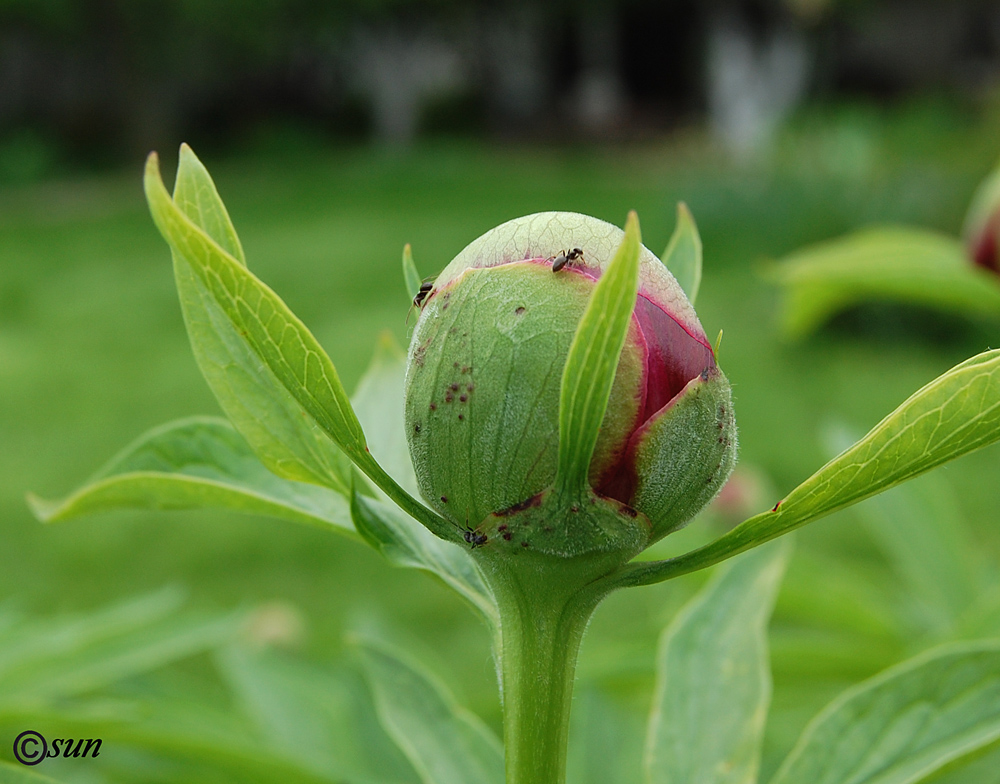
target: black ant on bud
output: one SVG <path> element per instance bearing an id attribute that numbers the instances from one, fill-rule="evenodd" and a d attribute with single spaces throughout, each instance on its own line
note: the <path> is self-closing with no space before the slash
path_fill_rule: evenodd
<path id="1" fill-rule="evenodd" d="M 553 273 L 559 272 L 566 264 L 579 260 L 583 258 L 584 252 L 581 248 L 571 248 L 573 249 L 560 251 L 558 255 L 550 258 L 552 262 L 552 269 Z"/>
<path id="2" fill-rule="evenodd" d="M 463 532 L 465 541 L 470 544 L 470 550 L 488 543 L 488 536 L 484 533 L 479 532 L 467 525 Z"/>
<path id="3" fill-rule="evenodd" d="M 488 536 L 484 533 L 478 531 L 470 526 L 467 513 L 466 518 L 466 525 L 462 528 L 456 525 L 463 534 L 465 542 L 470 545 L 470 549 L 474 549 L 488 543 Z"/>
<path id="4" fill-rule="evenodd" d="M 407 315 L 407 323 L 413 308 L 422 309 L 424 302 L 432 290 L 434 285 L 432 281 L 426 281 L 422 282 L 418 291 L 412 301 L 412 306 Z"/>

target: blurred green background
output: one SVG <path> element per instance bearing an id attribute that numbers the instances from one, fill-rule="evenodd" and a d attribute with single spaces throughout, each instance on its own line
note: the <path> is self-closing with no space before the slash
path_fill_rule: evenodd
<path id="1" fill-rule="evenodd" d="M 480 85 L 435 98 L 410 136 L 380 128 L 374 105 L 349 95 L 323 116 L 304 99 L 281 103 L 282 85 L 227 117 L 225 94 L 245 103 L 266 77 L 238 90 L 232 74 L 217 78 L 200 104 L 178 100 L 161 126 L 149 117 L 109 120 L 69 123 L 64 104 L 7 100 L 0 121 L 0 604 L 32 616 L 84 610 L 174 584 L 187 589 L 191 606 L 222 611 L 281 599 L 300 613 L 306 629 L 301 656 L 322 663 L 338 658 L 345 629 L 365 618 L 392 627 L 471 708 L 499 728 L 499 706 L 486 633 L 456 597 L 423 574 L 390 569 L 373 551 L 314 529 L 224 513 L 112 514 L 46 527 L 30 517 L 23 495 L 63 496 L 138 434 L 175 417 L 219 411 L 193 362 L 174 293 L 168 250 L 152 226 L 140 188 L 142 152 L 157 143 L 168 173 L 179 141 L 190 141 L 212 173 L 241 237 L 251 269 L 283 297 L 327 348 L 349 390 L 356 384 L 383 329 L 406 345 L 408 303 L 398 261 L 407 241 L 422 274 L 436 273 L 473 238 L 509 218 L 541 210 L 578 210 L 621 225 L 629 208 L 639 211 L 645 244 L 659 253 L 671 234 L 677 201 L 689 204 L 705 242 L 705 273 L 697 310 L 710 337 L 724 329 L 720 360 L 733 384 L 742 458 L 766 486 L 747 513 L 769 506 L 829 457 L 821 433 L 832 422 L 865 431 L 921 385 L 966 357 L 997 344 L 998 327 L 890 305 L 851 310 L 807 343 L 789 344 L 773 328 L 778 296 L 760 275 L 770 258 L 873 222 L 905 222 L 956 232 L 972 191 L 1000 154 L 1000 103 L 993 92 L 913 77 L 864 89 L 821 56 L 831 28 L 856 18 L 852 3 L 829 7 L 817 16 L 760 3 L 782 24 L 795 19 L 816 56 L 809 85 L 765 135 L 746 145 L 719 134 L 704 84 L 695 78 L 673 97 L 624 73 L 620 99 L 628 120 L 579 130 L 567 106 L 549 98 L 528 133 L 495 127 Z M 764 768 L 772 771 L 807 719 L 837 692 L 943 637 L 922 624 L 899 619 L 907 587 L 858 513 L 841 513 L 803 530 L 773 625 L 775 695 Z M 657 634 L 704 577 L 698 575 L 613 597 L 598 612 L 582 650 L 580 693 L 597 691 L 637 722 L 645 715 Z M 938 470 L 973 544 L 971 555 L 995 580 L 1000 557 L 996 447 Z M 64 58 L 83 63 L 98 40 L 75 31 L 95 8 L 128 20 L 124 5 L 8 2 L 0 5 L 0 41 L 62 41 Z M 142 51 L 142 28 L 117 40 L 132 43 L 143 102 L 156 102 L 142 81 L 178 73 L 155 61 L 204 63 L 191 53 L 228 18 L 221 10 L 197 40 L 183 34 L 185 17 Z M 573 82 L 587 63 L 574 32 L 554 40 L 571 64 L 548 78 L 549 91 Z M 267 63 L 285 63 L 291 26 L 277 27 Z M 438 19 L 451 5 L 399 5 L 416 19 Z M 397 10 L 374 3 L 363 9 L 371 30 Z M 615 12 L 627 44 L 628 14 L 641 17 L 642 3 Z M 252 42 L 233 42 L 236 63 L 263 40 L 255 31 Z M 355 7 L 343 6 L 336 30 L 352 29 Z M 722 515 L 683 535 L 696 542 Z M 700 72 L 693 54 L 682 73 Z M 678 2 L 679 19 L 694 13 Z"/>

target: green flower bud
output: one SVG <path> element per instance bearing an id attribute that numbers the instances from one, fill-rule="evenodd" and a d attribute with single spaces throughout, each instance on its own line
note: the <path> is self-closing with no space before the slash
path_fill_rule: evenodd
<path id="1" fill-rule="evenodd" d="M 559 438 L 560 388 L 568 351 L 593 289 L 623 240 L 621 229 L 580 214 L 551 212 L 508 221 L 470 244 L 440 274 L 425 300 L 410 344 L 406 384 L 406 423 L 409 446 L 420 489 L 428 503 L 458 527 L 474 529 L 466 538 L 474 545 L 537 549 L 566 556 L 594 550 L 638 550 L 689 521 L 720 489 L 735 463 L 736 433 L 729 386 L 694 311 L 678 283 L 655 255 L 641 247 L 638 297 L 588 474 L 591 493 L 583 498 L 554 498 Z"/>

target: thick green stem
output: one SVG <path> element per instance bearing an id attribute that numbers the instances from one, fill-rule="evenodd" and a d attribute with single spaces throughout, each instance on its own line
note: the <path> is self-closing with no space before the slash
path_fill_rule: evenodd
<path id="1" fill-rule="evenodd" d="M 582 585 L 578 568 L 568 568 L 565 575 L 549 561 L 535 565 L 526 553 L 516 569 L 510 569 L 510 562 L 483 564 L 500 608 L 501 632 L 499 659 L 504 718 L 504 735 L 507 784 L 564 784 L 570 711 L 576 660 L 584 631 L 595 608 L 604 594 Z"/>

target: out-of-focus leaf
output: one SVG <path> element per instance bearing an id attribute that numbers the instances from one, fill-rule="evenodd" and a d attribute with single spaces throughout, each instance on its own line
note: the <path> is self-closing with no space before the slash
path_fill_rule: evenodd
<path id="1" fill-rule="evenodd" d="M 942 475 L 929 474 L 914 481 L 867 500 L 858 507 L 858 512 L 903 581 L 903 592 L 918 604 L 924 628 L 937 633 L 947 633 L 954 629 L 960 618 L 975 602 L 984 587 L 978 560 L 970 545 L 966 528 L 952 490 Z"/>
<path id="2" fill-rule="evenodd" d="M 402 257 L 402 263 L 404 279 L 408 294 L 411 300 L 415 298 L 418 293 L 422 283 L 422 280 L 416 267 L 413 258 L 410 244 L 408 242 L 404 247 Z"/>
<path id="3" fill-rule="evenodd" d="M 59 521 L 90 513 L 126 508 L 163 509 L 220 508 L 312 524 L 354 535 L 347 498 L 335 491 L 316 485 L 279 478 L 265 467 L 230 423 L 218 417 L 191 417 L 153 429 L 126 448 L 72 495 L 58 502 L 44 501 L 29 495 L 29 501 L 35 514 L 45 522 Z"/>
<path id="4" fill-rule="evenodd" d="M 625 343 L 637 296 L 641 239 L 638 218 L 634 212 L 630 212 L 626 223 L 624 239 L 594 289 L 570 346 L 561 382 L 559 417 L 559 449 L 555 485 L 567 497 L 581 497 L 587 490 L 588 471 L 610 396 L 621 353 Z"/>
<path id="5" fill-rule="evenodd" d="M 0 784 L 58 784 L 57 780 L 42 775 L 22 765 L 17 765 L 0 761 Z"/>
<path id="6" fill-rule="evenodd" d="M 595 688 L 578 684 L 574 698 L 571 718 L 567 764 L 567 780 L 579 784 L 636 784 L 642 781 L 642 767 L 643 717 L 641 713 L 618 704 Z"/>
<path id="7" fill-rule="evenodd" d="M 246 327 L 232 319 L 190 260 L 171 243 L 176 285 L 193 352 L 203 374 L 225 413 L 269 469 L 285 478 L 333 487 L 346 495 L 350 474 L 350 463 L 311 416 L 303 416 L 303 407 L 287 387 L 287 380 L 278 376 L 248 344 Z M 201 245 L 215 248 L 215 254 L 232 260 L 249 278 L 243 252 L 229 217 L 208 172 L 188 146 L 182 145 L 173 201 L 163 192 L 159 194 L 167 213 L 188 218 L 187 232 L 205 231 Z M 182 223 L 177 231 L 186 231 Z"/>
<path id="8" fill-rule="evenodd" d="M 702 272 L 702 244 L 698 230 L 692 215 L 685 203 L 679 202 L 677 212 L 677 224 L 671 239 L 661 258 L 664 264 L 681 286 L 693 306 L 700 287 Z"/>
<path id="9" fill-rule="evenodd" d="M 494 634 L 499 630 L 499 618 L 495 600 L 475 563 L 466 550 L 457 545 L 443 541 L 422 527 L 392 504 L 382 502 L 354 493 L 351 508 L 356 528 L 369 544 L 397 566 L 422 569 L 437 576 L 467 600 L 483 617 Z"/>
<path id="10" fill-rule="evenodd" d="M 790 549 L 785 543 L 776 543 L 739 559 L 721 573 L 684 608 L 664 632 L 657 660 L 657 679 L 648 731 L 645 764 L 649 784 L 748 784 L 756 780 L 771 689 L 767 639 L 767 626 Z"/>
<path id="11" fill-rule="evenodd" d="M 389 333 L 385 332 L 380 338 L 373 357 L 352 398 L 352 403 L 366 434 L 371 454 L 392 478 L 411 495 L 419 495 L 405 434 L 404 404 L 405 356 Z"/>
<path id="12" fill-rule="evenodd" d="M 377 712 L 382 725 L 416 769 L 423 784 L 499 784 L 504 781 L 504 762 L 502 744 L 478 717 L 457 705 L 447 688 L 415 662 L 387 645 L 367 640 L 357 640 L 357 646 L 374 694 Z"/>
<path id="13" fill-rule="evenodd" d="M 915 784 L 929 780 L 937 771 L 1000 740 L 1000 643 L 959 644 L 933 651 L 892 668 L 846 692 L 827 707 L 811 723 L 770 784 Z"/>
<path id="14" fill-rule="evenodd" d="M 239 627 L 241 616 L 178 612 L 182 597 L 175 591 L 163 591 L 102 610 L 74 617 L 22 622 L 5 629 L 0 637 L 0 715 L 25 702 L 34 703 L 88 693 L 135 674 L 151 670 L 172 661 L 211 649 L 233 638 Z"/>
<path id="15" fill-rule="evenodd" d="M 633 585 L 653 583 L 705 567 L 760 544 L 916 476 L 936 466 L 1000 439 L 1000 349 L 979 354 L 955 367 L 917 391 L 850 448 L 835 458 L 796 488 L 772 510 L 754 516 L 710 544 L 669 560 L 634 564 L 609 579 L 617 585 Z"/>
<path id="16" fill-rule="evenodd" d="M 1000 317 L 1000 281 L 972 264 L 967 258 L 961 243 L 954 238 L 926 230 L 887 227 L 867 230 L 797 251 L 773 266 L 768 275 L 786 291 L 781 325 L 789 335 L 800 337 L 810 333 L 837 311 L 863 301 L 890 300 L 921 305 L 966 315 L 984 315 L 994 318 Z"/>
<path id="17" fill-rule="evenodd" d="M 380 727 L 368 691 L 356 675 L 326 667 L 319 667 L 272 651 L 233 646 L 222 652 L 219 658 L 222 671 L 241 704 L 256 724 L 262 743 L 285 753 L 305 768 L 348 782 L 417 782 L 416 777 L 410 765 Z"/>

